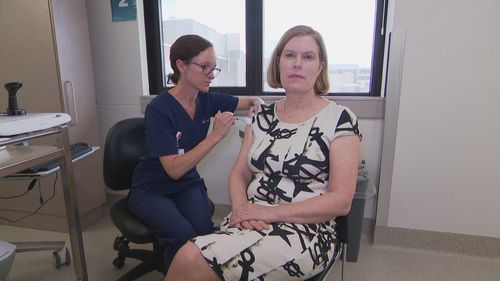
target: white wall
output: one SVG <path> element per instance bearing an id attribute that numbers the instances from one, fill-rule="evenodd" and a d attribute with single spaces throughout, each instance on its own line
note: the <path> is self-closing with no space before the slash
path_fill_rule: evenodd
<path id="1" fill-rule="evenodd" d="M 500 111 L 497 107 L 500 103 L 498 80 L 500 61 L 500 1 L 490 0 L 469 1 L 465 0 L 417 1 L 393 0 L 393 30 L 403 31 L 405 35 L 405 45 L 395 152 L 388 218 L 388 226 L 415 229 L 478 235 L 500 238 L 500 180 L 497 174 L 500 170 Z"/>
<path id="2" fill-rule="evenodd" d="M 144 58 L 144 41 L 141 45 L 139 27 L 142 23 L 142 19 L 135 21 L 112 22 L 110 1 L 94 0 L 87 0 L 88 17 L 94 72 L 96 99 L 102 138 L 104 140 L 107 130 L 117 121 L 131 117 L 141 116 L 140 97 L 148 92 L 147 78 L 147 70 Z M 142 8 L 142 1 L 137 1 L 139 15 Z"/>

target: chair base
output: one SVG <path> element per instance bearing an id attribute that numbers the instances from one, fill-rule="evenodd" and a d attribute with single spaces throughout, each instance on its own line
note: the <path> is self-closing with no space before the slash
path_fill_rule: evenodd
<path id="1" fill-rule="evenodd" d="M 113 265 L 118 268 L 122 268 L 125 262 L 125 258 L 133 258 L 143 261 L 137 265 L 120 277 L 117 281 L 132 281 L 143 275 L 155 270 L 159 272 L 165 273 L 163 262 L 163 257 L 157 243 L 153 242 L 153 250 L 137 249 L 130 249 L 128 245 L 129 243 L 128 239 L 124 236 L 119 236 L 115 238 L 114 249 L 118 251 L 118 255 L 113 261 Z"/>

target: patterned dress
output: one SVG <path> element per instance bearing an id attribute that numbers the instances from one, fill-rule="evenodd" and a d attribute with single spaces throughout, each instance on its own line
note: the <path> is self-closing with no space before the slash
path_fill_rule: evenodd
<path id="1" fill-rule="evenodd" d="M 276 104 L 263 105 L 262 109 L 252 121 L 252 128 L 254 137 L 248 158 L 248 164 L 254 176 L 247 190 L 247 197 L 252 203 L 270 206 L 298 202 L 323 194 L 327 191 L 329 164 L 329 147 L 334 138 L 344 135 L 359 134 L 357 118 L 350 110 L 331 101 L 330 104 L 309 120 L 296 124 L 291 124 L 280 121 L 276 113 Z M 220 226 L 220 230 L 212 234 L 197 237 L 193 240 L 209 264 L 222 280 L 304 280 L 322 271 L 330 259 L 334 257 L 334 252 L 336 241 L 334 220 L 313 224 L 304 224 L 281 222 L 272 224 L 268 230 L 257 231 L 228 227 L 230 214 L 224 218 Z"/>

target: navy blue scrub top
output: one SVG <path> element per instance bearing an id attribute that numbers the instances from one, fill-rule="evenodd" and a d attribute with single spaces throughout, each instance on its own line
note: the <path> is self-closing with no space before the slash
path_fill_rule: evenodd
<path id="1" fill-rule="evenodd" d="M 204 139 L 207 135 L 210 123 L 210 117 L 214 117 L 218 110 L 234 112 L 238 103 L 238 98 L 227 94 L 217 93 L 207 93 L 199 92 L 196 99 L 196 109 L 194 119 L 191 118 L 179 102 L 169 92 L 165 91 L 156 97 L 147 105 L 145 113 L 146 141 L 146 154 L 136 168 L 133 177 L 132 188 L 137 191 L 141 190 L 155 193 L 172 194 L 189 187 L 204 183 L 195 167 L 188 171 L 183 177 L 176 181 L 170 178 L 163 168 L 159 159 L 160 156 L 178 154 L 179 149 L 183 149 L 185 153 L 189 151 Z M 181 135 L 179 139 L 175 137 Z"/>

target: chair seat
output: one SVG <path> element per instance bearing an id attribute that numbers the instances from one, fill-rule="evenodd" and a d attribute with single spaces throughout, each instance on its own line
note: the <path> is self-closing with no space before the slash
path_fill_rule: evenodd
<path id="1" fill-rule="evenodd" d="M 120 231 L 123 235 L 127 237 L 129 241 L 138 244 L 152 243 L 155 239 L 155 235 L 152 230 L 141 221 L 133 214 L 129 211 L 128 205 L 127 198 L 125 198 L 120 200 L 113 204 L 110 211 L 110 215 L 112 220 L 114 224 Z"/>

